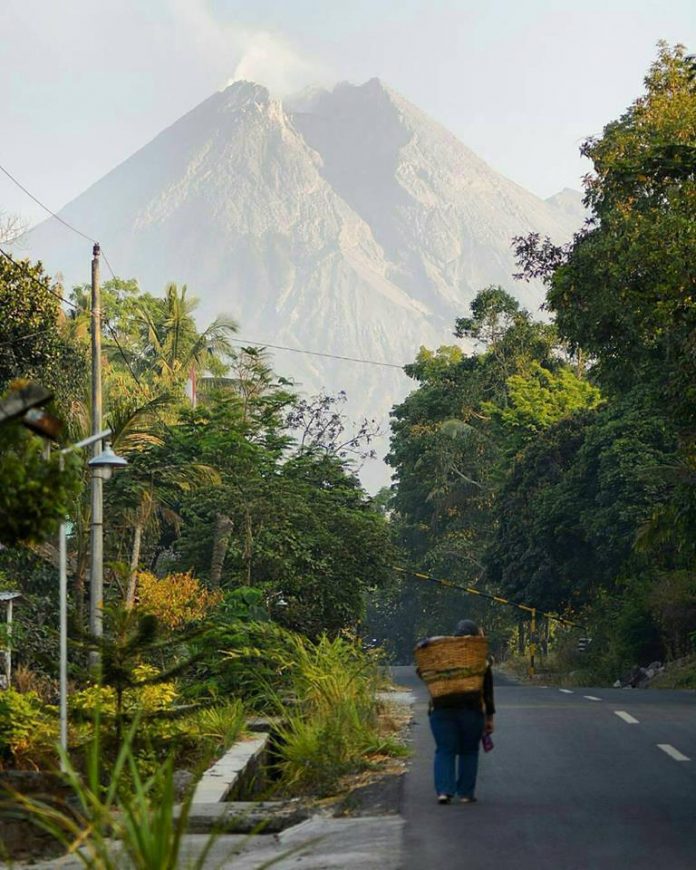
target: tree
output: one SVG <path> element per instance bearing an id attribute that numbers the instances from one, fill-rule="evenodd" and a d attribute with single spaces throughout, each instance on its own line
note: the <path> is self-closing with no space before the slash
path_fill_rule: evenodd
<path id="1" fill-rule="evenodd" d="M 507 331 L 513 324 L 520 310 L 519 303 L 508 293 L 502 287 L 491 285 L 478 293 L 471 305 L 471 318 L 457 318 L 455 326 L 455 336 L 460 337 L 467 337 L 483 342 L 489 347 L 498 345 Z"/>
<path id="2" fill-rule="evenodd" d="M 8 256 L 0 256 L 0 309 L 2 313 L 0 320 L 0 390 L 5 389 L 12 380 L 22 378 L 35 381 L 52 391 L 60 414 L 67 412 L 73 400 L 80 395 L 87 376 L 87 359 L 82 348 L 67 341 L 66 320 L 59 303 L 60 286 L 52 283 L 40 264 L 33 264 L 26 260 L 16 261 Z"/>
<path id="3" fill-rule="evenodd" d="M 68 504 L 81 484 L 76 464 L 71 457 L 67 457 L 66 468 L 61 471 L 58 453 L 45 458 L 43 442 L 16 422 L 0 424 L 0 514 L 0 544 L 7 547 L 13 547 L 23 543 L 39 543 L 56 532 L 60 523 L 66 516 Z"/>
<path id="4" fill-rule="evenodd" d="M 594 172 L 585 181 L 585 203 L 593 213 L 589 222 L 566 249 L 559 249 L 535 236 L 516 240 L 519 261 L 526 276 L 542 275 L 548 285 L 548 306 L 555 312 L 559 334 L 573 346 L 582 348 L 594 357 L 597 375 L 603 387 L 619 392 L 650 380 L 664 397 L 665 412 L 690 428 L 696 420 L 696 314 L 693 252 L 696 245 L 694 206 L 696 199 L 696 80 L 693 63 L 681 45 L 671 49 L 661 42 L 658 57 L 645 80 L 645 91 L 618 120 L 606 125 L 602 137 L 585 141 L 581 152 L 593 162 Z"/>
<path id="5" fill-rule="evenodd" d="M 141 307 L 138 313 L 146 332 L 146 338 L 139 361 L 139 367 L 142 372 L 156 373 L 161 382 L 169 388 L 180 385 L 188 379 L 192 372 L 199 376 L 208 370 L 215 375 L 223 375 L 227 370 L 226 360 L 234 354 L 229 338 L 237 329 L 236 323 L 229 318 L 218 317 L 201 332 L 197 328 L 192 312 L 197 308 L 198 300 L 194 297 L 187 297 L 187 286 L 180 288 L 173 283 L 166 286 L 164 298 L 155 306 Z"/>
<path id="6" fill-rule="evenodd" d="M 298 398 L 294 403 L 286 419 L 286 426 L 296 434 L 299 452 L 320 451 L 343 459 L 360 462 L 374 457 L 374 450 L 370 448 L 371 441 L 381 433 L 375 420 L 363 419 L 353 431 L 349 433 L 347 422 L 339 407 L 347 401 L 347 394 L 342 391 L 334 397 L 323 392 L 308 398 Z"/>
<path id="7" fill-rule="evenodd" d="M 588 381 L 580 378 L 567 366 L 561 366 L 555 371 L 550 371 L 534 361 L 525 374 L 512 375 L 508 380 L 509 403 L 503 408 L 493 403 L 484 403 L 483 407 L 490 415 L 492 420 L 502 428 L 504 438 L 514 454 L 551 425 L 582 410 L 596 408 L 602 400 L 600 390 Z"/>
<path id="8" fill-rule="evenodd" d="M 495 492 L 506 462 L 505 445 L 498 429 L 491 425 L 491 408 L 505 408 L 509 402 L 510 376 L 526 377 L 535 365 L 550 373 L 562 365 L 554 351 L 555 333 L 549 324 L 536 323 L 501 287 L 490 287 L 480 292 L 471 305 L 472 317 L 457 320 L 457 333 L 486 341 L 485 351 L 465 357 L 460 348 L 440 348 L 436 353 L 421 349 L 416 361 L 405 370 L 420 386 L 393 410 L 391 450 L 387 460 L 394 467 L 397 481 L 393 502 L 395 529 L 412 562 L 441 574 L 469 582 L 483 575 L 482 556 L 491 534 L 490 512 L 495 498 Z"/>
<path id="9" fill-rule="evenodd" d="M 646 568 L 647 563 L 633 552 L 638 531 L 669 495 L 669 486 L 653 469 L 674 460 L 677 447 L 675 435 L 663 418 L 652 409 L 644 393 L 637 393 L 616 404 L 580 412 L 548 427 L 532 441 L 518 458 L 500 492 L 495 513 L 496 536 L 486 555 L 487 574 L 492 584 L 519 600 L 533 601 L 539 608 L 576 610 L 590 603 L 601 588 L 615 594 L 622 578 Z"/>
<path id="10" fill-rule="evenodd" d="M 581 232 L 563 249 L 535 235 L 515 240 L 518 259 L 525 277 L 543 277 L 548 287 L 548 307 L 555 312 L 560 337 L 589 356 L 594 377 L 608 404 L 588 431 L 602 476 L 592 478 L 589 443 L 579 451 L 564 483 L 566 516 L 574 516 L 579 503 L 587 505 L 579 527 L 585 542 L 592 545 L 586 554 L 605 588 L 621 583 L 629 564 L 647 567 L 646 584 L 661 592 L 644 592 L 645 601 L 659 601 L 662 612 L 683 608 L 695 551 L 692 531 L 696 508 L 695 466 L 696 446 L 696 273 L 692 262 L 696 241 L 696 66 L 683 47 L 660 44 L 657 58 L 645 79 L 645 91 L 619 118 L 606 126 L 601 137 L 586 140 L 581 151 L 593 162 L 593 171 L 585 180 L 585 203 L 592 215 Z M 589 481 L 593 479 L 597 492 L 588 503 Z M 549 489 L 546 500 L 553 505 L 556 496 Z M 521 497 L 526 484 L 517 480 L 517 489 Z M 616 587 L 609 594 L 619 600 L 622 593 Z M 535 530 L 543 542 L 543 528 Z M 522 537 L 532 540 L 529 528 Z"/>
<path id="11" fill-rule="evenodd" d="M 252 402 L 228 390 L 208 395 L 205 402 L 189 414 L 174 446 L 174 455 L 195 455 L 197 459 L 216 468 L 221 478 L 216 486 L 181 495 L 179 511 L 184 523 L 176 547 L 177 564 L 214 584 L 230 589 L 241 585 L 263 589 L 274 617 L 288 626 L 318 636 L 323 630 L 333 633 L 360 620 L 366 589 L 384 582 L 391 552 L 386 520 L 375 508 L 343 461 L 323 450 L 293 449 L 290 437 L 283 433 L 283 416 L 277 414 L 276 397 L 258 393 Z M 270 417 L 256 405 L 271 401 L 275 412 Z"/>

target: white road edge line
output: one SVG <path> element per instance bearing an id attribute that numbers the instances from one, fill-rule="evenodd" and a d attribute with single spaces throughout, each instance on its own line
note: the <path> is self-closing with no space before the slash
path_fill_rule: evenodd
<path id="1" fill-rule="evenodd" d="M 678 750 L 672 746 L 668 744 L 656 744 L 660 749 L 676 761 L 683 762 L 687 762 L 691 760 Z"/>
<path id="2" fill-rule="evenodd" d="M 586 699 L 593 701 L 600 701 L 603 699 L 593 696 L 582 696 Z"/>
<path id="3" fill-rule="evenodd" d="M 560 692 L 568 694 L 573 694 L 575 693 L 571 690 L 562 688 L 558 690 L 560 691 Z"/>
<path id="4" fill-rule="evenodd" d="M 614 711 L 615 715 L 616 715 L 624 721 L 629 724 L 639 724 L 639 721 L 626 711 L 620 711 L 616 710 L 618 711 Z"/>

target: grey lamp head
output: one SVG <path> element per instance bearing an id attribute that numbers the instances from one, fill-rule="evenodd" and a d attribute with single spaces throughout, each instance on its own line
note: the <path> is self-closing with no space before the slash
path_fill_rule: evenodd
<path id="1" fill-rule="evenodd" d="M 128 463 L 126 459 L 115 454 L 112 449 L 111 443 L 107 441 L 101 453 L 89 460 L 88 465 L 93 468 L 113 469 L 126 466 Z"/>

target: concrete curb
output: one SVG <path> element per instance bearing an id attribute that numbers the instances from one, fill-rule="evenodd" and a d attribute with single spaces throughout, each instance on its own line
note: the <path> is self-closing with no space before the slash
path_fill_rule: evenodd
<path id="1" fill-rule="evenodd" d="M 236 743 L 217 761 L 205 772 L 197 784 L 194 793 L 191 810 L 192 815 L 199 804 L 207 805 L 226 800 L 233 790 L 252 777 L 263 762 L 270 739 L 270 734 L 261 735 L 245 739 Z"/>

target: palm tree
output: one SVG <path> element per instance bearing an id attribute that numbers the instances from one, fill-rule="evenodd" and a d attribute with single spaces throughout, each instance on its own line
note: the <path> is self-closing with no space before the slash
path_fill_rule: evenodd
<path id="1" fill-rule="evenodd" d="M 140 340 L 131 340 L 126 351 L 126 369 L 114 374 L 114 400 L 111 404 L 110 423 L 116 436 L 115 445 L 125 455 L 131 454 L 135 460 L 128 472 L 131 508 L 124 509 L 123 518 L 133 533 L 126 594 L 126 607 L 131 608 L 135 602 L 137 573 L 145 530 L 160 520 L 177 523 L 177 518 L 172 506 L 175 492 L 214 482 L 217 474 L 212 468 L 199 464 L 185 466 L 156 461 L 156 468 L 143 456 L 144 461 L 138 462 L 144 451 L 162 444 L 163 427 L 176 421 L 182 389 L 188 379 L 209 372 L 217 377 L 225 374 L 234 350 L 229 338 L 238 328 L 231 318 L 219 317 L 199 333 L 193 314 L 198 302 L 194 297 L 187 297 L 187 287 L 169 283 L 162 299 L 153 300 L 135 309 L 140 326 Z M 139 381 L 139 396 L 134 399 L 132 377 L 135 373 Z M 122 348 L 116 347 L 112 358 L 117 361 Z"/>
<path id="2" fill-rule="evenodd" d="M 229 337 L 237 331 L 237 324 L 230 318 L 219 316 L 200 333 L 192 313 L 199 304 L 195 297 L 188 297 L 186 284 L 180 288 L 173 282 L 166 287 L 164 296 L 155 312 L 144 308 L 140 309 L 139 314 L 146 333 L 146 342 L 142 352 L 140 367 L 143 372 L 155 373 L 161 384 L 171 389 L 183 385 L 192 373 L 200 375 L 208 371 L 215 375 L 223 375 L 227 369 L 227 360 L 233 356 L 233 346 Z"/>

